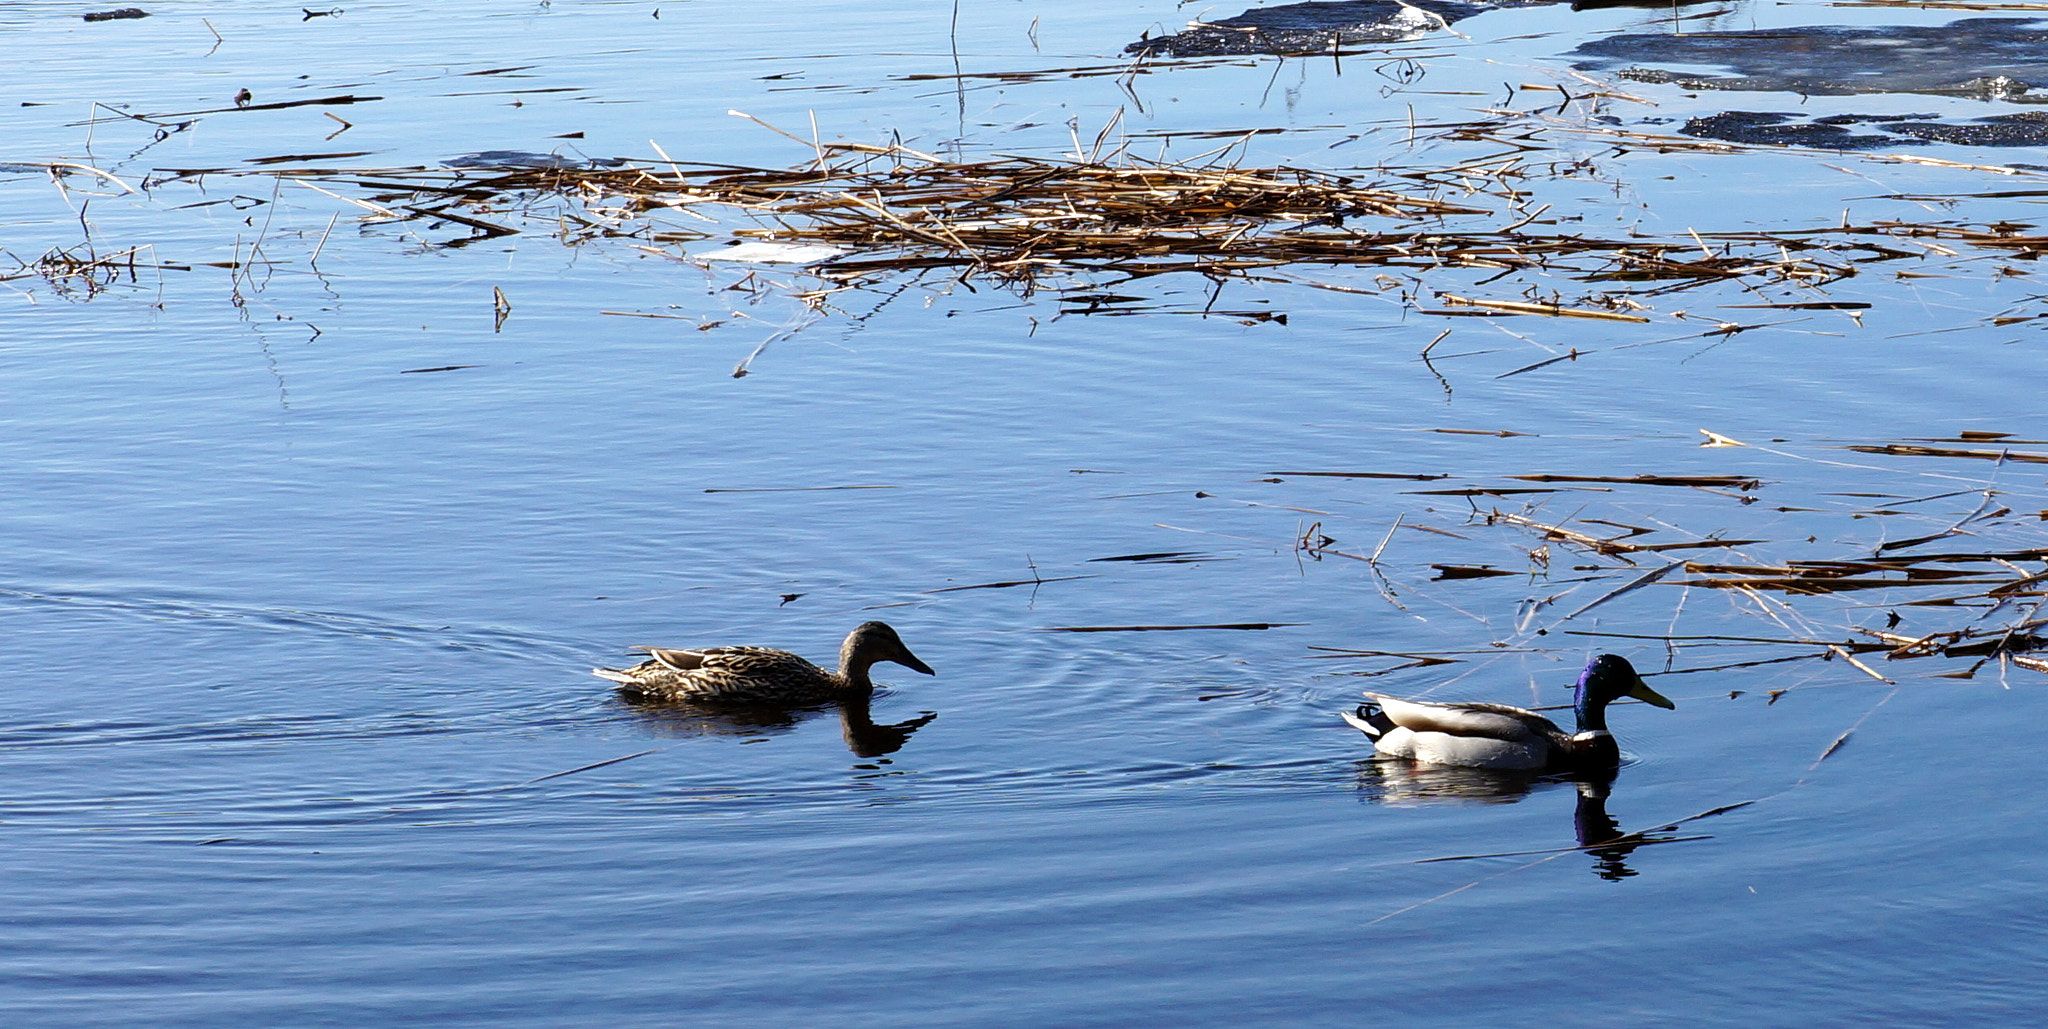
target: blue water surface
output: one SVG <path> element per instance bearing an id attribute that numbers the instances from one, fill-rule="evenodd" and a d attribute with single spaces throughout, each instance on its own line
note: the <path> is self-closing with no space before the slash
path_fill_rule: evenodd
<path id="1" fill-rule="evenodd" d="M 1192 157 L 1258 127 L 1235 161 L 1352 170 L 1449 164 L 1476 149 L 1410 127 L 1471 118 L 1531 80 L 1574 82 L 1561 55 L 1592 33 L 1645 30 L 1670 12 L 1502 10 L 1370 57 L 1156 62 L 1129 76 L 1071 73 L 1129 63 L 1123 45 L 1201 13 L 1163 3 L 788 4 L 624 2 L 364 4 L 321 13 L 158 2 L 145 20 L 83 22 L 97 4 L 19 4 L 0 13 L 14 102 L 0 112 L 0 247 L 23 267 L 0 284 L 0 633 L 2 1019 L 8 1026 L 1183 1025 L 2011 1025 L 2047 1011 L 2048 907 L 2031 786 L 2047 768 L 2030 726 L 2048 716 L 2040 672 L 1962 661 L 1809 661 L 1697 670 L 1817 649 L 1665 646 L 1666 634 L 1843 640 L 1895 612 L 1924 633 L 1974 619 L 1905 591 L 1764 597 L 1656 583 L 1585 608 L 1637 572 L 1487 516 L 1494 509 L 1761 541 L 1726 562 L 1841 558 L 2008 510 L 1941 548 L 2041 548 L 2040 464 L 1862 454 L 1842 447 L 1981 431 L 2041 440 L 2039 303 L 2024 260 L 1972 251 L 1866 266 L 1826 292 L 1868 313 L 1740 307 L 1795 297 L 1787 285 L 1642 294 L 1651 322 L 1433 317 L 1357 267 L 1281 281 L 1160 280 L 1136 316 L 1064 315 L 1058 295 L 933 277 L 807 309 L 802 270 L 691 262 L 730 228 L 670 247 L 536 231 L 449 247 L 463 228 L 379 218 L 251 162 L 378 172 L 492 150 L 787 167 L 814 153 L 731 110 L 811 139 L 1054 155 L 1110 125 L 1138 153 Z M 1929 145 L 1936 164 L 1803 152 L 1658 152 L 1597 134 L 1722 101 L 1636 82 L 1615 87 L 1663 106 L 1570 111 L 1547 144 L 1588 164 L 1527 177 L 1525 188 L 1590 234 L 1787 231 L 1893 218 L 2020 219 L 2026 155 Z M 1629 762 L 1604 805 L 1624 831 L 1671 828 L 1619 856 L 1575 850 L 1573 783 L 1482 785 L 1384 764 L 1333 714 L 1364 690 L 1550 705 L 1597 650 L 1628 654 L 1679 707 L 1613 712 Z M 860 753 L 831 709 L 754 722 L 627 706 L 587 672 L 639 644 L 763 643 L 824 659 L 864 619 L 892 622 L 937 677 L 883 665 L 877 723 L 937 714 L 890 754 Z M 1580 483 L 1559 494 L 1427 495 L 1519 474 L 1756 476 L 1755 491 Z M 1717 27 L 1903 21 L 1904 14 L 1732 6 Z M 46 257 L 135 249 L 135 275 L 89 286 Z M 1404 289 L 1472 290 L 1489 272 L 1403 268 Z M 1356 652 L 1456 653 L 1456 664 L 1406 668 Z M 1982 100 L 1868 100 L 1947 112 L 2006 111 Z M 1508 569 L 1513 577 L 1439 580 L 1442 563 Z M 2005 192 L 1958 212 L 1912 196 Z M 241 110 L 251 104 L 353 95 L 360 103 Z M 1077 634 L 1072 627 L 1269 625 Z M 1298 549 L 1313 530 L 1350 557 Z M 1702 449 L 1702 428 L 1752 445 Z"/>

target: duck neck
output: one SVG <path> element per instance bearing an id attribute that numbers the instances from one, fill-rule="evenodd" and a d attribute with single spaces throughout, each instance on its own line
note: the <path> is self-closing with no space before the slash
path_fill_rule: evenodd
<path id="1" fill-rule="evenodd" d="M 865 697 L 873 692 L 873 685 L 870 675 L 870 669 L 875 660 L 864 654 L 856 653 L 850 642 L 843 647 L 840 657 L 839 677 L 849 692 Z"/>
<path id="2" fill-rule="evenodd" d="M 1579 733 L 1594 732 L 1606 733 L 1609 731 L 1605 718 L 1607 703 L 1595 698 L 1590 690 L 1582 686 L 1578 692 L 1575 704 L 1575 713 L 1577 721 L 1577 729 Z"/>

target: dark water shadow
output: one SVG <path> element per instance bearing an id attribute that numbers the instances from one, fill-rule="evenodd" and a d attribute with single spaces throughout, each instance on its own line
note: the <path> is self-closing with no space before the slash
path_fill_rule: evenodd
<path id="1" fill-rule="evenodd" d="M 2019 104 L 2048 104 L 2048 30 L 2036 19 L 1974 18 L 1939 26 L 1817 26 L 1691 33 L 1654 32 L 1618 34 L 1586 42 L 1570 53 L 1576 69 L 1611 72 L 1624 79 L 1677 86 L 1686 90 L 1784 94 L 1801 98 L 1796 110 L 1733 110 L 1689 120 L 1681 131 L 1690 136 L 1741 143 L 1860 150 L 1931 143 L 1993 147 L 2037 147 L 2048 143 L 2048 117 L 2036 110 L 1997 114 L 1957 121 L 1930 114 L 1864 114 L 1830 105 L 1807 106 L 1807 98 L 1887 94 L 1945 96 Z"/>
<path id="2" fill-rule="evenodd" d="M 1690 89 L 1785 92 L 1808 96 L 1838 96 L 1885 93 L 1915 93 L 2026 101 L 2048 99 L 2023 96 L 2033 87 L 2048 81 L 2048 32 L 2033 18 L 1977 18 L 1959 20 L 1943 26 L 1816 26 L 1678 34 L 1663 32 L 1612 35 L 1582 44 L 1571 53 L 1579 70 L 1618 70 L 1624 79 L 1675 84 Z M 1701 67 L 1725 68 L 1729 75 L 1676 70 Z"/>
<path id="3" fill-rule="evenodd" d="M 1647 10 L 1674 10 L 1679 7 L 1698 5 L 1710 0 L 1571 0 L 1570 9 L 1574 11 L 1600 10 L 1620 8 L 1631 8 Z"/>
<path id="4" fill-rule="evenodd" d="M 1250 55 L 1317 55 L 1419 39 L 1459 21 L 1501 6 L 1530 6 L 1558 0 L 1507 0 L 1493 3 L 1458 0 L 1322 0 L 1250 9 L 1234 16 L 1200 20 L 1184 31 L 1141 39 L 1124 47 L 1125 54 L 1175 58 Z"/>
<path id="5" fill-rule="evenodd" d="M 878 757 L 899 751 L 917 730 L 938 716 L 929 710 L 903 722 L 886 724 L 873 721 L 870 698 L 801 707 L 715 704 L 683 701 L 662 702 L 628 699 L 622 694 L 615 702 L 632 713 L 654 735 L 676 738 L 700 736 L 733 736 L 763 738 L 781 735 L 830 711 L 839 714 L 843 741 L 854 755 L 864 758 Z"/>
<path id="6" fill-rule="evenodd" d="M 1642 831 L 1625 833 L 1606 807 L 1615 779 L 1614 773 L 1551 774 L 1426 765 L 1395 759 L 1380 758 L 1357 761 L 1357 788 L 1363 801 L 1394 806 L 1430 804 L 1512 804 L 1570 783 L 1576 794 L 1573 816 L 1575 848 L 1594 857 L 1593 874 L 1608 881 L 1619 881 L 1640 874 L 1625 861 L 1640 846 L 1674 840 Z M 1504 854 L 1477 854 L 1432 860 L 1460 860 L 1509 855 Z"/>

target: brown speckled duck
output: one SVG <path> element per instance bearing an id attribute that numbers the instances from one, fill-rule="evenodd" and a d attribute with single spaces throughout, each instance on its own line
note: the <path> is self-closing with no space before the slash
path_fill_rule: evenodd
<path id="1" fill-rule="evenodd" d="M 838 672 L 826 671 L 792 652 L 762 647 L 738 646 L 689 649 L 634 647 L 649 654 L 650 659 L 625 670 L 597 668 L 592 673 L 619 684 L 621 692 L 656 701 L 707 701 L 734 704 L 809 704 L 867 696 L 874 690 L 868 669 L 879 661 L 891 661 L 928 675 L 936 674 L 907 648 L 892 626 L 872 620 L 853 629 L 842 645 Z"/>

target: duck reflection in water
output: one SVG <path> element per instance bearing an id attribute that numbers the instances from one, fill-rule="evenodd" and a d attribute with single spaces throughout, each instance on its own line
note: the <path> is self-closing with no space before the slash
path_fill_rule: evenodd
<path id="1" fill-rule="evenodd" d="M 1639 874 L 1623 860 L 1647 843 L 1666 842 L 1666 838 L 1623 832 L 1606 807 L 1614 779 L 1612 770 L 1575 774 L 1544 774 L 1465 767 L 1425 765 L 1397 759 L 1380 758 L 1357 761 L 1357 783 L 1363 800 L 1400 807 L 1427 804 L 1510 804 L 1569 782 L 1575 787 L 1574 832 L 1577 848 L 1595 857 L 1593 872 L 1604 880 L 1617 881 Z"/>
<path id="2" fill-rule="evenodd" d="M 1618 823 L 1605 809 L 1611 785 L 1611 779 L 1604 781 L 1580 781 L 1576 783 L 1578 797 L 1574 816 L 1575 834 L 1580 848 L 1595 857 L 1594 871 L 1596 875 L 1609 881 L 1617 881 L 1639 874 L 1625 863 L 1624 859 L 1643 844 L 1660 841 L 1641 832 L 1629 834 L 1622 833 Z"/>
<path id="3" fill-rule="evenodd" d="M 740 705 L 685 701 L 657 701 L 622 693 L 619 700 L 656 734 L 673 737 L 700 736 L 737 736 L 763 738 L 784 734 L 830 710 L 839 713 L 843 741 L 854 755 L 863 758 L 881 757 L 900 750 L 918 729 L 938 717 L 928 710 L 911 719 L 893 724 L 876 723 L 871 716 L 871 697 L 864 695 L 832 704 L 803 707 Z"/>

